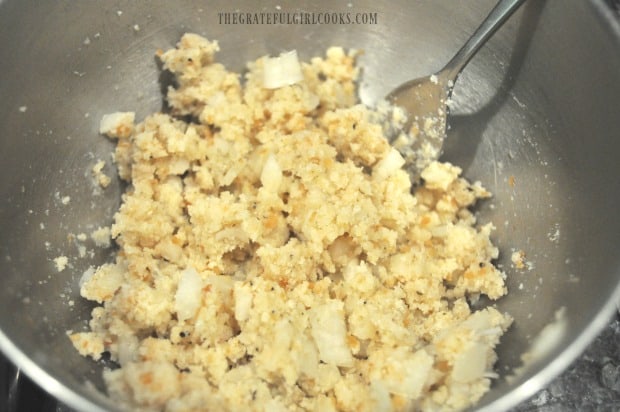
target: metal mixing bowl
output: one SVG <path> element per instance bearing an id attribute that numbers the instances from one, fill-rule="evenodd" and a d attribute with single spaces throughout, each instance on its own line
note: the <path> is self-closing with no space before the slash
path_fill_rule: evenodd
<path id="1" fill-rule="evenodd" d="M 97 135 L 99 118 L 107 112 L 135 109 L 138 118 L 162 108 L 162 87 L 169 79 L 161 74 L 153 52 L 172 47 L 184 32 L 194 31 L 221 42 L 220 60 L 232 69 L 242 70 L 246 60 L 295 48 L 304 59 L 321 53 L 330 45 L 364 49 L 361 97 L 369 103 L 405 80 L 435 71 L 447 61 L 492 7 L 493 0 L 444 1 L 428 0 L 407 1 L 355 0 L 350 3 L 312 2 L 299 6 L 287 1 L 267 1 L 263 7 L 250 2 L 212 1 L 115 1 L 99 2 L 0 0 L 0 194 L 0 349 L 46 390 L 74 408 L 91 411 L 115 408 L 99 391 L 104 390 L 100 376 L 102 365 L 79 356 L 68 341 L 66 329 L 82 330 L 92 306 L 79 298 L 77 283 L 84 269 L 110 259 L 111 252 L 98 249 L 82 258 L 72 236 L 110 223 L 122 190 L 116 178 L 105 192 L 97 194 L 89 172 L 96 159 L 110 160 L 112 143 Z M 506 270 L 509 295 L 497 304 L 516 319 L 499 348 L 498 379 L 479 407 L 494 410 L 508 409 L 547 383 L 574 359 L 607 322 L 619 292 L 620 219 L 616 215 L 620 192 L 620 115 L 620 30 L 601 1 L 532 0 L 484 47 L 463 73 L 455 90 L 452 126 L 444 158 L 464 167 L 466 177 L 480 181 L 496 195 L 493 201 L 483 203 L 478 210 L 480 222 L 493 222 L 497 228 L 494 237 L 502 252 L 498 263 Z M 274 11 L 285 10 L 377 13 L 378 24 L 344 25 L 220 25 L 218 12 Z M 554 336 L 547 335 L 549 349 L 511 381 L 505 379 L 560 307 L 565 307 L 564 318 Z M 524 250 L 531 267 L 517 271 L 510 260 L 512 250 Z M 69 266 L 59 273 L 51 260 L 60 255 L 69 257 Z"/>

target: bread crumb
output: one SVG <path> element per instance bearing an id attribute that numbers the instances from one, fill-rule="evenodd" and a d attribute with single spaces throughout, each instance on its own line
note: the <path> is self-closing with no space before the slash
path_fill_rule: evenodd
<path id="1" fill-rule="evenodd" d="M 88 332 L 69 334 L 79 353 L 98 360 L 105 351 L 120 367 L 103 374 L 109 395 L 128 410 L 446 410 L 461 410 L 473 404 L 490 388 L 497 343 L 512 319 L 492 307 L 474 311 L 467 302 L 483 294 L 494 300 L 506 294 L 505 274 L 493 265 L 499 250 L 490 242 L 493 224 L 477 225 L 471 206 L 490 195 L 479 182 L 467 182 L 457 166 L 435 161 L 422 172 L 423 184 L 414 191 L 402 156 L 388 144 L 374 111 L 356 103 L 356 53 L 332 46 L 324 55 L 299 64 L 301 78 L 267 89 L 264 83 L 265 57 L 250 62 L 243 81 L 214 59 L 220 45 L 195 34 L 185 34 L 174 49 L 155 53 L 176 79 L 176 87 L 167 91 L 170 113 L 155 113 L 135 124 L 134 112 L 117 112 L 103 117 L 99 132 L 118 140 L 113 159 L 121 178 L 130 183 L 111 227 L 97 229 L 90 235 L 97 245 L 109 245 L 113 236 L 119 248 L 114 262 L 85 271 L 80 281 L 80 296 L 101 304 L 93 310 Z"/>
<path id="2" fill-rule="evenodd" d="M 105 166 L 105 161 L 99 159 L 92 168 L 92 172 L 98 184 L 103 188 L 107 188 L 111 182 L 111 178 L 102 171 Z"/>
<path id="3" fill-rule="evenodd" d="M 63 196 L 61 199 L 61 203 L 64 205 L 68 205 L 69 204 L 71 199 L 70 196 Z"/>
<path id="4" fill-rule="evenodd" d="M 520 269 L 524 269 L 526 266 L 526 261 L 525 259 L 526 255 L 524 251 L 522 250 L 518 250 L 513 252 L 511 256 L 511 260 L 515 268 Z"/>
<path id="5" fill-rule="evenodd" d="M 118 112 L 109 114 L 103 116 L 100 122 L 99 132 L 112 138 L 127 138 L 132 133 L 134 125 L 135 113 L 133 112 Z"/>
<path id="6" fill-rule="evenodd" d="M 100 359 L 103 352 L 105 346 L 101 338 L 94 333 L 88 332 L 83 332 L 81 333 L 76 333 L 69 335 L 69 339 L 70 338 L 74 346 L 82 356 L 90 356 L 96 360 Z"/>
<path id="7" fill-rule="evenodd" d="M 100 227 L 91 233 L 91 238 L 94 242 L 97 247 L 101 247 L 105 248 L 110 247 L 111 241 L 111 232 L 109 227 Z"/>
<path id="8" fill-rule="evenodd" d="M 67 266 L 68 262 L 68 258 L 65 256 L 59 256 L 55 258 L 54 257 L 53 261 L 58 272 L 60 272 L 64 271 Z"/>

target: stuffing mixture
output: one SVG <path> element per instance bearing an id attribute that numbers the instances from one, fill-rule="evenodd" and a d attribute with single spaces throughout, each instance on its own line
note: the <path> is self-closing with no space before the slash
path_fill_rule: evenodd
<path id="1" fill-rule="evenodd" d="M 499 251 L 489 240 L 493 225 L 477 225 L 470 206 L 491 194 L 478 184 L 464 181 L 457 166 L 435 161 L 422 172 L 423 183 L 413 191 L 401 157 L 387 142 L 372 110 L 357 103 L 355 53 L 335 47 L 303 64 L 290 54 L 250 62 L 243 79 L 214 60 L 219 44 L 187 33 L 173 50 L 158 53 L 165 69 L 176 75 L 176 85 L 168 90 L 169 113 L 155 113 L 137 124 L 132 113 L 112 113 L 101 120 L 101 132 L 118 141 L 114 158 L 120 177 L 129 183 L 109 234 L 119 247 L 116 261 L 86 272 L 80 283 L 82 297 L 102 304 L 93 310 L 89 331 L 69 334 L 79 353 L 97 360 L 107 355 L 120 366 L 103 372 L 110 397 L 130 410 L 161 411 L 318 411 L 459 410 L 476 402 L 490 388 L 496 356 L 494 348 L 512 320 L 492 307 L 472 312 L 468 302 L 483 294 L 494 300 L 505 294 L 504 275 L 492 263 Z"/>

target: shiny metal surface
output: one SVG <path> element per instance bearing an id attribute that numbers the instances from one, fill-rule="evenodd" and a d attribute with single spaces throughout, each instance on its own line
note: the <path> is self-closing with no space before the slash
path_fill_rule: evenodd
<path id="1" fill-rule="evenodd" d="M 38 384 L 70 406 L 87 412 L 115 408 L 102 394 L 101 365 L 80 357 L 70 345 L 65 330 L 82 330 L 92 306 L 79 299 L 77 282 L 85 268 L 110 259 L 111 251 L 96 250 L 82 258 L 72 234 L 84 233 L 109 222 L 120 200 L 121 187 L 116 179 L 105 192 L 97 194 L 89 172 L 96 159 L 110 160 L 111 143 L 96 134 L 101 114 L 118 110 L 136 110 L 138 118 L 163 107 L 161 89 L 168 79 L 161 75 L 153 51 L 172 47 L 185 31 L 194 31 L 221 42 L 220 60 L 229 67 L 241 71 L 246 60 L 295 48 L 303 59 L 322 52 L 331 44 L 364 49 L 361 97 L 369 103 L 385 96 L 394 85 L 437 70 L 465 40 L 493 5 L 493 1 L 356 1 L 335 6 L 330 3 L 271 1 L 259 6 L 251 2 L 212 1 L 95 2 L 8 0 L 0 3 L 0 162 L 2 169 L 0 184 L 0 348 Z M 616 114 L 620 103 L 620 31 L 601 0 L 531 0 L 481 50 L 462 73 L 462 86 L 455 92 L 452 124 L 443 157 L 463 167 L 468 178 L 482 181 L 495 195 L 494 200 L 479 205 L 479 221 L 494 223 L 510 293 L 497 307 L 512 314 L 516 321 L 500 346 L 499 379 L 480 405 L 484 411 L 507 409 L 552 379 L 574 359 L 605 324 L 615 308 L 620 272 L 620 220 L 616 215 L 620 192 L 620 139 L 620 117 Z M 282 10 L 361 12 L 377 13 L 377 25 L 220 25 L 218 13 L 276 11 L 276 5 Z M 547 353 L 510 384 L 505 378 L 560 306 L 565 308 L 566 327 Z M 531 270 L 515 270 L 509 260 L 512 250 L 524 249 Z M 60 273 L 51 261 L 59 255 L 69 256 L 69 266 Z"/>
<path id="2" fill-rule="evenodd" d="M 522 5 L 525 0 L 499 0 L 488 15 L 447 64 L 436 73 L 410 80 L 398 86 L 387 95 L 387 101 L 398 107 L 403 109 L 407 116 L 407 120 L 401 130 L 388 137 L 390 141 L 404 157 L 406 162 L 404 167 L 409 171 L 413 181 L 417 180 L 421 171 L 441 155 L 448 125 L 449 100 L 458 77 L 461 72 L 474 55 L 517 9 Z M 402 139 L 401 131 L 409 135 L 409 139 Z"/>

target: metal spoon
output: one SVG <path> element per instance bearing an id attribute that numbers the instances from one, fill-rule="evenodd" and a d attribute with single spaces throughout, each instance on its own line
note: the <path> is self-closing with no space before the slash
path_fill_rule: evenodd
<path id="1" fill-rule="evenodd" d="M 481 47 L 504 22 L 523 4 L 526 0 L 500 0 L 479 27 L 464 45 L 448 63 L 439 71 L 432 75 L 411 80 L 399 86 L 390 93 L 386 99 L 393 106 L 403 109 L 407 118 L 400 133 L 390 133 L 389 139 L 393 146 L 400 151 L 406 161 L 405 167 L 410 173 L 414 181 L 418 180 L 422 170 L 441 155 L 446 133 L 448 109 L 448 104 L 454 84 L 464 67 Z"/>

